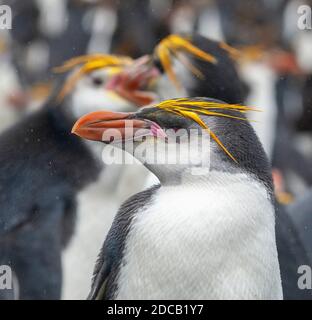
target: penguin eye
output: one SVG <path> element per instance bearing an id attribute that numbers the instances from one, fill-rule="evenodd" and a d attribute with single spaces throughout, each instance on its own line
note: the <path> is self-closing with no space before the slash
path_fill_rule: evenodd
<path id="1" fill-rule="evenodd" d="M 93 79 L 92 77 L 92 84 L 97 87 L 102 86 L 104 84 L 104 80 L 102 78 L 98 77 L 94 77 Z"/>

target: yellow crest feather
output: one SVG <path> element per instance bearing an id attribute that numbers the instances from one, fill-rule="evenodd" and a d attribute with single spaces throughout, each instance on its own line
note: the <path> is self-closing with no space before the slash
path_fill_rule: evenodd
<path id="1" fill-rule="evenodd" d="M 200 70 L 199 70 L 188 61 L 184 55 L 185 53 L 190 54 L 194 56 L 199 59 L 203 60 L 210 63 L 216 64 L 217 60 L 215 57 L 193 45 L 189 40 L 178 35 L 172 34 L 167 37 L 160 42 L 155 49 L 155 53 L 158 57 L 162 65 L 170 80 L 178 87 L 180 87 L 179 82 L 173 70 L 171 63 L 171 55 L 173 55 L 187 68 L 194 74 L 202 79 L 204 77 Z"/>
<path id="2" fill-rule="evenodd" d="M 66 72 L 70 70 L 79 65 L 88 63 L 89 62 L 102 61 L 102 63 L 108 66 L 121 65 L 126 65 L 131 63 L 132 59 L 128 57 L 111 55 L 107 54 L 91 54 L 87 55 L 84 55 L 75 57 L 65 61 L 63 65 L 59 67 L 54 67 L 53 72 L 57 73 L 61 73 Z"/>
<path id="3" fill-rule="evenodd" d="M 210 128 L 206 124 L 201 118 L 200 114 L 208 116 L 213 116 L 231 118 L 229 119 L 248 121 L 246 118 L 232 115 L 226 113 L 222 113 L 222 111 L 235 111 L 243 114 L 248 111 L 259 111 L 261 110 L 245 106 L 233 104 L 217 103 L 217 102 L 183 98 L 178 99 L 166 100 L 156 105 L 155 107 L 162 109 L 168 112 L 174 113 L 192 120 L 198 124 L 204 129 L 208 132 L 211 137 L 228 156 L 235 162 L 238 162 L 235 158 L 228 150 Z"/>
<path id="4" fill-rule="evenodd" d="M 98 69 L 116 67 L 123 67 L 127 66 L 131 64 L 133 60 L 128 57 L 111 55 L 101 54 L 91 54 L 89 55 L 80 56 L 67 60 L 62 66 L 54 68 L 53 71 L 56 73 L 62 73 L 67 72 L 80 65 L 80 68 L 78 69 L 69 76 L 64 85 L 58 96 L 58 101 L 61 101 L 66 95 L 70 93 L 73 88 L 78 80 L 84 75 Z"/>

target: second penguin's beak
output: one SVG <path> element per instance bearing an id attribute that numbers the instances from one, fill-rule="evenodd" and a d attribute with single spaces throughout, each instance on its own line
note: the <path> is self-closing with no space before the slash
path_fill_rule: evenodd
<path id="1" fill-rule="evenodd" d="M 157 95 L 153 92 L 149 91 L 149 86 L 160 74 L 157 68 L 153 65 L 150 56 L 143 56 L 130 66 L 126 68 L 121 72 L 110 79 L 106 85 L 106 89 L 115 91 L 117 93 L 122 97 L 138 106 L 144 106 L 149 104 L 153 102 L 157 99 Z"/>

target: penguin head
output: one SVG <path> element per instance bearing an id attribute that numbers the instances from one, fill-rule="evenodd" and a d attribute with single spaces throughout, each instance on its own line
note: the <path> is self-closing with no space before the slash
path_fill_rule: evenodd
<path id="1" fill-rule="evenodd" d="M 72 132 L 77 135 L 86 139 L 100 141 L 121 148 L 130 153 L 140 161 L 164 183 L 181 180 L 186 177 L 208 176 L 211 170 L 223 171 L 235 173 L 243 171 L 256 176 L 267 185 L 271 187 L 271 177 L 267 159 L 260 143 L 255 133 L 244 114 L 253 109 L 245 106 L 227 104 L 221 101 L 207 98 L 181 98 L 169 100 L 143 108 L 133 113 L 119 113 L 107 111 L 99 111 L 88 114 L 79 119 L 73 127 Z"/>
<path id="2" fill-rule="evenodd" d="M 54 68 L 54 72 L 61 73 L 70 71 L 64 82 L 63 86 L 57 97 L 58 103 L 66 99 L 66 108 L 71 108 L 70 112 L 75 116 L 73 117 L 77 119 L 86 113 L 96 110 L 100 110 L 104 108 L 110 108 L 115 111 L 126 110 L 133 110 L 133 106 L 129 102 L 113 91 L 106 88 L 105 86 L 109 79 L 120 72 L 126 66 L 132 63 L 131 58 L 109 55 L 93 54 L 84 56 L 76 57 L 67 61 L 60 67 Z"/>
<path id="3" fill-rule="evenodd" d="M 136 92 L 152 92 L 156 93 L 157 97 L 156 101 L 181 97 L 185 97 L 204 96 L 222 100 L 228 103 L 242 103 L 243 99 L 243 86 L 239 78 L 236 68 L 234 59 L 239 56 L 239 52 L 235 49 L 222 42 L 216 42 L 199 35 L 188 36 L 170 35 L 162 40 L 155 48 L 152 56 L 139 59 L 138 62 L 129 67 L 124 69 L 114 82 L 114 89 L 121 95 L 128 99 L 138 103 L 132 99 L 131 94 L 127 88 L 132 88 L 136 86 Z"/>

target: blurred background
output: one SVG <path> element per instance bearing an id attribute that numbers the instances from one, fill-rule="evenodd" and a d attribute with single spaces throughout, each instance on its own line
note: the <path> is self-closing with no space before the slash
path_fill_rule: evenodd
<path id="1" fill-rule="evenodd" d="M 272 164 L 277 197 L 282 204 L 289 204 L 310 189 L 312 180 L 312 31 L 298 29 L 299 5 L 312 5 L 312 1 L 286 0 L 131 0 L 124 1 L 112 0 L 1 0 L 0 4 L 10 5 L 12 12 L 12 30 L 0 30 L 0 131 L 3 131 L 27 115 L 41 108 L 51 91 L 52 85 L 57 77 L 51 70 L 69 58 L 90 53 L 118 53 L 136 58 L 152 52 L 155 45 L 164 37 L 171 33 L 198 33 L 209 38 L 225 42 L 243 52 L 249 58 L 237 66 L 244 84 L 247 104 L 261 108 L 264 112 L 255 126 Z M 64 276 L 62 294 L 63 299 L 84 299 L 89 292 L 91 275 L 97 253 L 119 205 L 128 195 L 137 191 L 132 189 L 117 195 L 102 191 L 108 187 L 98 181 L 79 194 L 79 210 L 75 234 L 69 245 L 63 253 Z M 94 215 L 90 215 L 90 207 Z"/>

